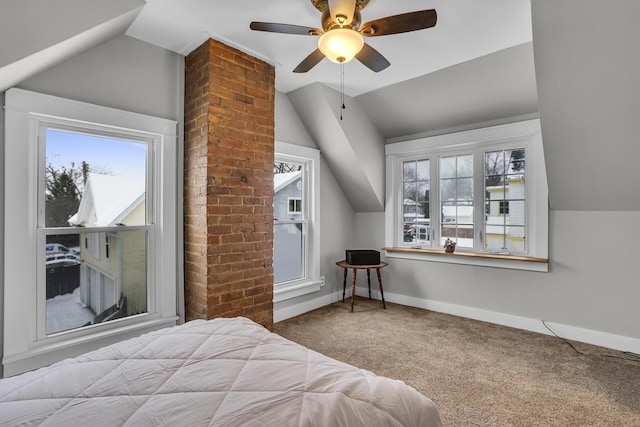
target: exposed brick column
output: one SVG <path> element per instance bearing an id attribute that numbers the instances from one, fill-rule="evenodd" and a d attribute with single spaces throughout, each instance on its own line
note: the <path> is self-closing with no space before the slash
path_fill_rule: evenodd
<path id="1" fill-rule="evenodd" d="M 273 66 L 214 40 L 208 40 L 185 58 L 185 149 L 184 214 L 186 319 L 245 316 L 271 329 L 273 325 L 273 185 L 275 74 Z"/>

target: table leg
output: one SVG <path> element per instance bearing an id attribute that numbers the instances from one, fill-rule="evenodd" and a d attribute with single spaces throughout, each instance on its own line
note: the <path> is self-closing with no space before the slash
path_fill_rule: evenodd
<path id="1" fill-rule="evenodd" d="M 380 268 L 377 268 L 377 275 L 379 283 L 380 290 L 382 302 L 383 304 L 383 308 L 386 309 L 386 306 L 384 298 L 383 290 L 383 286 L 381 278 L 381 273 Z"/>
<path id="2" fill-rule="evenodd" d="M 342 300 L 343 304 L 345 302 L 346 284 L 347 276 L 348 272 L 348 268 L 344 268 L 343 288 L 343 296 Z"/>
<path id="3" fill-rule="evenodd" d="M 352 295 L 351 308 L 351 312 L 353 312 L 354 306 L 355 297 L 356 281 L 357 269 L 355 268 L 353 269 L 352 278 Z"/>
<path id="4" fill-rule="evenodd" d="M 370 269 L 368 268 L 366 269 L 367 273 L 368 288 L 369 294 L 369 299 L 371 299 L 371 284 L 370 273 Z"/>

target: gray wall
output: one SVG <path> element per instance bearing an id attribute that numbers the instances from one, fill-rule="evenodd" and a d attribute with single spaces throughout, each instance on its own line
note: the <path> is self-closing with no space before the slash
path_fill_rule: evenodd
<path id="1" fill-rule="evenodd" d="M 640 312 L 637 307 L 640 296 L 640 287 L 636 286 L 640 272 L 636 250 L 614 250 L 614 245 L 607 249 L 594 250 L 594 232 L 584 232 L 593 229 L 596 223 L 598 235 L 625 235 L 624 240 L 635 241 L 640 238 L 640 226 L 628 227 L 629 224 L 640 224 L 640 212 L 585 212 L 552 210 L 550 214 L 550 267 L 548 273 L 543 273 L 396 259 L 387 259 L 389 266 L 382 270 L 385 294 L 398 294 L 428 301 L 497 313 L 496 318 L 505 315 L 552 322 L 568 326 L 632 338 L 640 339 Z M 384 214 L 363 214 L 355 213 L 355 243 L 362 247 L 380 248 L 384 246 Z M 366 286 L 365 280 L 359 277 L 358 286 Z"/>
<path id="2" fill-rule="evenodd" d="M 20 88 L 43 93 L 169 119 L 176 120 L 182 117 L 183 87 L 183 56 L 123 35 L 113 39 L 33 77 L 19 84 Z"/>
<path id="3" fill-rule="evenodd" d="M 130 111 L 171 119 L 182 123 L 183 83 L 183 68 L 184 60 L 182 56 L 125 36 L 119 36 L 19 84 L 19 88 Z M 0 156 L 4 157 L 4 108 L 0 112 Z M 0 295 L 4 295 L 4 289 L 3 246 L 0 259 Z M 4 210 L 0 214 L 0 236 L 4 243 Z M 0 334 L 4 327 L 3 302 L 0 306 Z M 4 193 L 4 173 L 0 177 L 0 192 Z M 4 106 L 4 91 L 0 97 Z M 1 167 L 4 171 L 4 159 Z"/>
<path id="4" fill-rule="evenodd" d="M 640 14 L 640 3 L 636 0 L 614 0 L 604 3 L 598 0 L 572 1 L 536 0 L 532 4 L 535 64 L 539 91 L 540 114 L 549 182 L 551 209 L 594 211 L 640 211 L 640 193 L 637 188 L 640 181 L 640 150 L 638 121 L 640 117 L 640 56 L 639 52 L 640 29 L 636 19 Z M 626 239 L 626 232 L 622 229 L 614 237 Z"/>

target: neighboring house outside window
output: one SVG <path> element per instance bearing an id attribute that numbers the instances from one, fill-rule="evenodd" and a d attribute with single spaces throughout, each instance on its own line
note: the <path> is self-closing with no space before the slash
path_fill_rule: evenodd
<path id="1" fill-rule="evenodd" d="M 78 354 L 105 344 L 176 323 L 177 227 L 175 208 L 177 201 L 176 122 L 15 89 L 6 92 L 6 151 L 7 155 L 6 170 L 16 181 L 5 188 L 6 230 L 5 240 L 19 249 L 7 255 L 5 274 L 5 315 L 13 320 L 5 323 L 4 369 L 10 375 L 54 362 L 70 354 Z M 52 253 L 45 254 L 45 246 L 72 248 L 64 262 Z"/>
<path id="2" fill-rule="evenodd" d="M 319 269 L 319 241 L 320 237 L 319 210 L 319 154 L 317 150 L 285 143 L 276 142 L 274 173 L 274 302 L 280 301 L 320 290 L 321 283 Z"/>
<path id="3" fill-rule="evenodd" d="M 114 316 L 112 307 L 116 306 L 118 311 L 117 316 L 124 317 L 147 312 L 147 271 L 146 228 L 140 229 L 146 222 L 145 177 L 138 175 L 119 176 L 94 173 L 88 173 L 84 192 L 77 212 L 68 220 L 72 226 L 91 227 L 111 227 L 119 231 L 93 233 L 94 249 L 92 256 L 81 256 L 85 260 L 80 270 L 80 291 L 82 304 L 99 315 L 106 310 L 112 311 L 105 316 Z M 144 169 L 145 158 L 140 166 Z M 99 248 L 105 248 L 102 253 Z"/>
<path id="4" fill-rule="evenodd" d="M 385 243 L 388 257 L 401 257 L 434 261 L 528 269 L 547 271 L 547 262 L 527 263 L 519 262 L 509 263 L 510 258 L 530 257 L 540 261 L 546 260 L 548 251 L 548 209 L 546 180 L 539 120 L 397 143 L 387 145 L 387 190 L 392 196 L 385 212 Z M 435 257 L 431 251 L 441 251 L 447 238 L 456 243 L 456 253 L 500 255 L 495 257 Z"/>

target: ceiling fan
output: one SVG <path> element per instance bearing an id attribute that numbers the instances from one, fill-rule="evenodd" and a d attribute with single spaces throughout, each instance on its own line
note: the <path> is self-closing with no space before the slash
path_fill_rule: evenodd
<path id="1" fill-rule="evenodd" d="M 325 56 L 335 63 L 345 63 L 355 58 L 376 73 L 387 68 L 390 64 L 386 58 L 371 46 L 364 42 L 364 37 L 371 37 L 404 33 L 434 27 L 437 20 L 437 15 L 435 9 L 416 11 L 386 17 L 367 22 L 361 25 L 361 16 L 360 11 L 369 4 L 370 0 L 311 0 L 312 5 L 322 13 L 321 19 L 322 29 L 297 25 L 252 21 L 249 27 L 253 30 L 278 33 L 315 36 L 320 36 L 317 49 L 304 59 L 292 72 L 303 73 L 309 71 L 322 60 Z"/>

